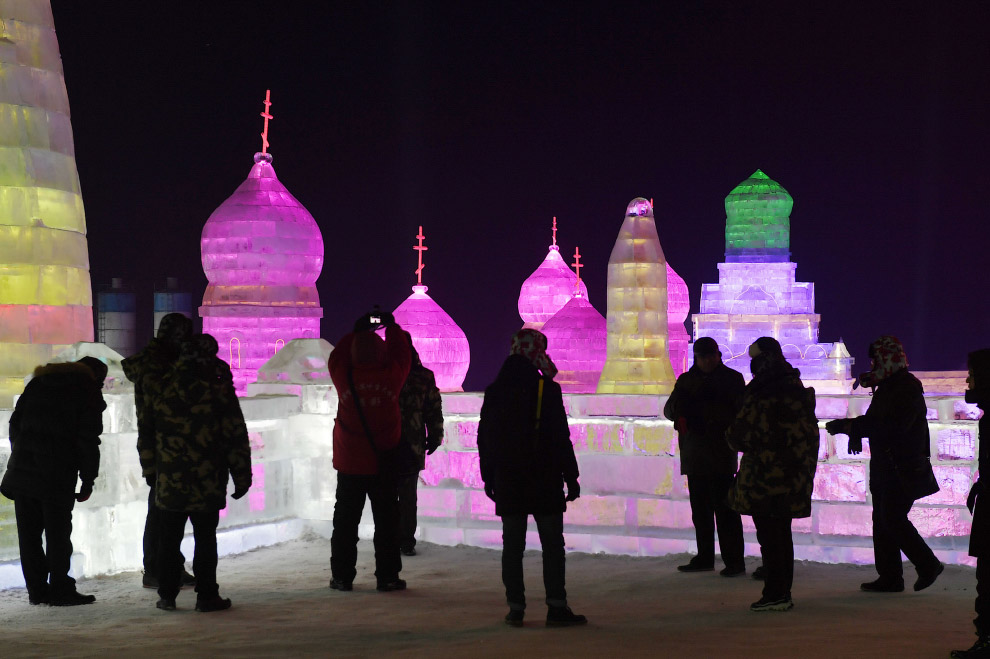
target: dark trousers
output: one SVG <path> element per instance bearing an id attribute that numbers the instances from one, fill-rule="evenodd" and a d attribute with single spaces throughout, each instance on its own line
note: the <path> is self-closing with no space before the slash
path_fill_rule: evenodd
<path id="1" fill-rule="evenodd" d="M 903 579 L 903 570 L 901 551 L 920 571 L 932 571 L 939 561 L 908 518 L 908 514 L 914 502 L 904 495 L 896 481 L 870 483 L 879 487 L 871 487 L 873 503 L 873 538 L 876 569 L 882 580 L 898 581 Z"/>
<path id="2" fill-rule="evenodd" d="M 793 580 L 794 558 L 793 542 L 791 526 L 792 520 L 788 517 L 777 517 L 754 515 L 753 520 L 756 527 L 757 538 L 760 545 L 764 568 L 766 573 L 763 597 L 769 600 L 778 600 L 790 597 Z"/>
<path id="3" fill-rule="evenodd" d="M 977 583 L 976 589 L 977 595 L 975 602 L 976 617 L 974 621 L 976 632 L 981 638 L 990 636 L 990 558 L 977 557 L 976 575 Z"/>
<path id="4" fill-rule="evenodd" d="M 542 549 L 543 577 L 547 605 L 557 607 L 567 606 L 567 601 L 565 586 L 565 554 L 563 532 L 563 513 L 553 514 L 534 514 Z M 510 609 L 524 610 L 526 606 L 523 570 L 523 555 L 525 548 L 528 515 L 522 514 L 502 515 L 503 536 L 502 577 L 506 592 L 506 599 Z"/>
<path id="5" fill-rule="evenodd" d="M 157 577 L 158 572 L 158 549 L 160 538 L 161 510 L 155 503 L 155 488 L 150 486 L 149 491 L 148 509 L 143 539 L 143 560 L 145 573 Z M 180 551 L 178 557 L 180 564 L 185 564 L 185 558 Z"/>
<path id="6" fill-rule="evenodd" d="M 166 599 L 175 599 L 181 586 L 182 563 L 179 548 L 184 535 L 186 520 L 192 521 L 195 546 L 193 562 L 193 567 L 196 578 L 196 591 L 198 600 L 207 600 L 217 597 L 219 592 L 216 576 L 218 560 L 216 534 L 219 518 L 219 511 L 179 512 L 159 509 L 159 527 L 160 541 L 158 549 L 159 562 L 157 568 L 159 580 L 159 596 Z"/>
<path id="7" fill-rule="evenodd" d="M 30 599 L 39 600 L 61 596 L 75 591 L 75 580 L 68 575 L 73 548 L 71 538 L 73 501 L 54 503 L 18 494 L 14 502 L 21 566 Z M 42 533 L 44 533 L 46 550 L 42 545 Z"/>
<path id="8" fill-rule="evenodd" d="M 398 494 L 395 480 L 374 475 L 351 475 L 338 472 L 331 544 L 331 570 L 333 578 L 349 583 L 353 581 L 356 575 L 358 527 L 362 515 L 366 496 L 370 501 L 375 527 L 374 540 L 376 570 L 375 575 L 379 585 L 397 580 L 402 567 L 398 541 Z"/>
<path id="9" fill-rule="evenodd" d="M 713 474 L 711 475 L 687 475 L 689 496 L 698 549 L 697 562 L 714 565 L 715 548 L 714 535 L 717 527 L 722 560 L 728 568 L 744 568 L 744 548 L 743 529 L 740 515 L 728 506 L 726 499 L 735 477 L 730 474 Z"/>
<path id="10" fill-rule="evenodd" d="M 401 477 L 398 482 L 399 530 L 398 540 L 400 548 L 410 548 L 415 547 L 416 543 L 415 533 L 417 525 L 417 493 L 419 477 L 419 472 Z"/>

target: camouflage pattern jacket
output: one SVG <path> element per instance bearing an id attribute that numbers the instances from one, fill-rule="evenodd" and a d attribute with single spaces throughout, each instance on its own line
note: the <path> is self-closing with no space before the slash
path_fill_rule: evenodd
<path id="1" fill-rule="evenodd" d="M 415 473 L 425 468 L 425 451 L 434 449 L 442 443 L 444 433 L 441 395 L 436 385 L 433 371 L 423 366 L 414 354 L 413 363 L 399 396 L 399 404 L 402 421 L 401 440 L 408 450 L 404 455 L 403 471 L 410 474 Z"/>
<path id="2" fill-rule="evenodd" d="M 133 356 L 122 361 L 121 365 L 125 375 L 134 385 L 135 405 L 137 418 L 139 449 L 141 441 L 154 442 L 154 414 L 153 405 L 155 398 L 160 395 L 166 379 L 166 375 L 177 359 L 179 354 L 164 341 L 154 337 L 145 348 Z"/>
<path id="3" fill-rule="evenodd" d="M 815 414 L 815 391 L 802 385 L 799 371 L 785 362 L 778 362 L 757 375 L 747 386 L 741 409 L 727 432 L 727 440 L 733 448 L 743 453 L 737 477 L 728 497 L 729 506 L 741 514 L 795 518 L 808 517 L 811 513 L 811 501 L 819 447 L 819 431 Z"/>
<path id="4" fill-rule="evenodd" d="M 233 479 L 236 490 L 247 491 L 252 481 L 250 448 L 246 427 L 233 386 L 229 367 L 213 355 L 200 355 L 191 349 L 183 352 L 166 375 L 159 392 L 152 401 L 153 417 L 148 422 L 153 425 L 154 435 L 139 434 L 138 446 L 143 475 L 155 477 L 156 505 L 162 509 L 190 512 L 218 510 L 226 507 L 226 492 L 229 474 Z"/>

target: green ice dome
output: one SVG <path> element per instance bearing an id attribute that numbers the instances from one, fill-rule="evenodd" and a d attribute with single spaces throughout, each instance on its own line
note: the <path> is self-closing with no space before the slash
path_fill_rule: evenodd
<path id="1" fill-rule="evenodd" d="M 760 170 L 756 170 L 750 177 L 735 187 L 725 199 L 726 219 L 726 262 L 785 262 L 789 260 L 789 217 L 793 204 L 793 199 L 783 187 Z"/>

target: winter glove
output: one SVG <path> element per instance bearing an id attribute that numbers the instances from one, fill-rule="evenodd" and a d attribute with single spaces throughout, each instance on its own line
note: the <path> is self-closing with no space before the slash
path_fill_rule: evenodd
<path id="1" fill-rule="evenodd" d="M 575 480 L 567 483 L 567 493 L 565 501 L 570 502 L 575 500 L 580 497 L 580 484 Z"/>
<path id="2" fill-rule="evenodd" d="M 982 494 L 982 488 L 983 490 L 982 482 L 979 480 L 974 482 L 967 497 L 966 505 L 971 514 L 973 514 L 978 496 Z"/>
<path id="3" fill-rule="evenodd" d="M 92 494 L 93 490 L 93 483 L 83 483 L 79 491 L 75 496 L 76 502 L 84 502 L 88 500 Z"/>
<path id="4" fill-rule="evenodd" d="M 436 451 L 440 444 L 439 442 L 435 442 L 427 441 L 426 446 L 426 455 L 432 455 Z"/>
<path id="5" fill-rule="evenodd" d="M 851 423 L 850 419 L 836 419 L 826 423 L 825 428 L 828 433 L 832 435 L 841 434 L 849 434 Z"/>
<path id="6" fill-rule="evenodd" d="M 493 501 L 497 503 L 494 486 L 489 484 L 485 484 L 484 489 L 486 496 Z"/>
<path id="7" fill-rule="evenodd" d="M 156 484 L 156 476 L 155 474 L 151 474 L 146 476 L 145 477 L 146 483 L 147 483 L 149 487 L 154 488 Z"/>
<path id="8" fill-rule="evenodd" d="M 862 451 L 862 438 L 850 437 L 847 450 L 849 454 L 854 455 L 860 454 Z"/>
<path id="9" fill-rule="evenodd" d="M 243 488 L 235 487 L 235 490 L 232 495 L 232 498 L 236 500 L 240 499 L 247 493 L 249 488 Z"/>

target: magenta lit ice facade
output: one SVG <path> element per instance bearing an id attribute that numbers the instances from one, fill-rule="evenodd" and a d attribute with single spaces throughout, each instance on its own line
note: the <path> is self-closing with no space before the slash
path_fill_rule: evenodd
<path id="1" fill-rule="evenodd" d="M 718 343 L 726 364 L 750 377 L 748 346 L 760 336 L 772 336 L 779 341 L 789 362 L 800 370 L 805 381 L 815 381 L 820 391 L 847 391 L 853 361 L 841 343 L 821 343 L 818 339 L 820 315 L 815 312 L 814 283 L 796 281 L 796 264 L 790 261 L 789 240 L 789 217 L 793 204 L 792 198 L 782 186 L 757 170 L 751 177 L 734 188 L 726 198 L 726 262 L 718 264 L 719 284 L 703 284 L 699 313 L 693 316 L 694 338 L 711 337 Z M 688 361 L 693 362 L 693 355 L 688 353 Z"/>
<path id="2" fill-rule="evenodd" d="M 540 330 L 574 295 L 577 277 L 560 256 L 558 245 L 552 245 L 542 263 L 522 284 L 518 301 L 518 312 L 524 323 L 523 327 Z M 588 300 L 588 293 L 584 282 L 579 282 L 579 289 L 584 298 Z"/>
<path id="3" fill-rule="evenodd" d="M 685 326 L 685 322 L 690 310 L 690 304 L 688 288 L 684 280 L 667 264 L 667 313 L 668 347 L 672 368 L 675 376 L 681 375 L 688 367 L 688 355 L 691 351 L 689 347 L 690 337 Z"/>
<path id="4" fill-rule="evenodd" d="M 463 390 L 462 385 L 470 364 L 470 346 L 465 334 L 448 314 L 427 294 L 428 286 L 420 284 L 413 286 L 413 293 L 392 312 L 396 322 L 411 335 L 414 346 L 423 364 L 434 372 L 438 388 L 443 392 L 458 392 Z"/>
<path id="5" fill-rule="evenodd" d="M 203 320 L 203 331 L 214 336 L 220 345 L 219 356 L 230 364 L 238 394 L 244 394 L 247 383 L 256 381 L 256 370 L 271 358 L 285 343 L 298 338 L 319 338 L 322 313 L 315 283 L 322 269 L 324 254 L 322 235 L 313 217 L 276 178 L 270 153 L 257 153 L 247 179 L 213 212 L 203 228 L 201 246 L 203 268 L 209 282 L 199 312 Z"/>
<path id="6" fill-rule="evenodd" d="M 548 353 L 559 370 L 554 379 L 565 393 L 595 393 L 600 376 L 606 360 L 607 327 L 605 318 L 593 307 L 583 295 L 575 295 L 563 308 L 544 324 L 541 331 L 548 337 Z"/>

